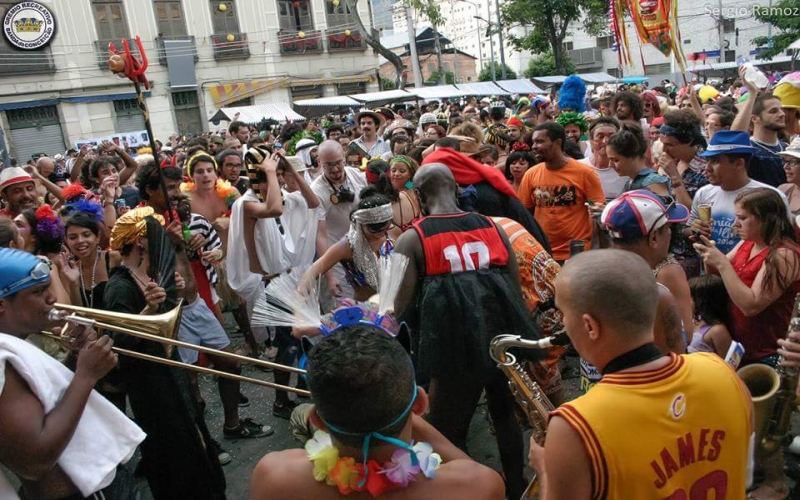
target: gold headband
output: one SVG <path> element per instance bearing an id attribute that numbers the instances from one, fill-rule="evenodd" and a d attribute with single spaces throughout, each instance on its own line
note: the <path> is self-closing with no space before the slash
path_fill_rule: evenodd
<path id="1" fill-rule="evenodd" d="M 118 218 L 111 232 L 110 241 L 110 248 L 113 250 L 119 250 L 125 246 L 133 243 L 138 239 L 146 235 L 146 217 L 154 217 L 160 224 L 164 225 L 164 217 L 155 213 L 152 207 L 140 207 L 127 212 L 119 218 Z"/>
<path id="2" fill-rule="evenodd" d="M 218 172 L 218 166 L 214 157 L 207 153 L 203 152 L 199 152 L 189 158 L 186 164 L 187 173 L 189 177 L 193 177 L 193 171 L 195 163 L 199 161 L 205 162 L 209 162 L 213 164 L 215 172 Z"/>

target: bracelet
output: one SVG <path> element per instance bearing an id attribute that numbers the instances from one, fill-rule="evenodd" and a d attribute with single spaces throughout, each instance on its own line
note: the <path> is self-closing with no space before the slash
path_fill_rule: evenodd
<path id="1" fill-rule="evenodd" d="M 671 179 L 673 188 L 678 188 L 683 186 L 684 185 L 682 181 L 680 179 L 676 181 Z"/>
<path id="2" fill-rule="evenodd" d="M 103 205 L 104 207 L 109 206 L 114 206 L 114 202 L 110 201 L 104 201 Z"/>

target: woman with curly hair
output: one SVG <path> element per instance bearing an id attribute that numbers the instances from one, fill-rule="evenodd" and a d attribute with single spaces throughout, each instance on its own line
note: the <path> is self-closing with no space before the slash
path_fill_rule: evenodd
<path id="1" fill-rule="evenodd" d="M 558 115 L 555 121 L 564 127 L 566 135 L 568 141 L 578 145 L 584 157 L 591 155 L 591 147 L 588 142 L 580 140 L 581 138 L 588 130 L 588 125 L 582 113 L 567 111 Z"/>

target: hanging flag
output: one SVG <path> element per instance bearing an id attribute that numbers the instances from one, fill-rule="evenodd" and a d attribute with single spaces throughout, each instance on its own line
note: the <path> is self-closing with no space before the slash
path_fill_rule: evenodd
<path id="1" fill-rule="evenodd" d="M 678 0 L 610 0 L 611 28 L 619 47 L 620 61 L 630 65 L 630 47 L 625 24 L 625 14 L 629 15 L 632 21 L 641 44 L 651 44 L 667 57 L 674 56 L 682 71 L 685 72 L 685 58 L 682 52 L 677 13 L 678 9 Z"/>

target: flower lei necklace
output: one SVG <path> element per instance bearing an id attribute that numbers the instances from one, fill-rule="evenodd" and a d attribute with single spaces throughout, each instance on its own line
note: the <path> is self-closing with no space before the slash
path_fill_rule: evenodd
<path id="1" fill-rule="evenodd" d="M 355 492 L 368 492 L 374 499 L 389 491 L 407 487 L 410 482 L 416 481 L 421 472 L 426 478 L 432 479 L 442 462 L 441 456 L 433 451 L 432 446 L 426 442 L 421 442 L 411 445 L 410 450 L 397 449 L 389 460 L 382 465 L 371 459 L 366 461 L 366 466 L 352 457 L 340 457 L 338 449 L 334 446 L 330 435 L 323 431 L 318 430 L 305 446 L 309 459 L 313 464 L 313 475 L 316 480 L 338 488 L 340 494 L 345 495 Z"/>

